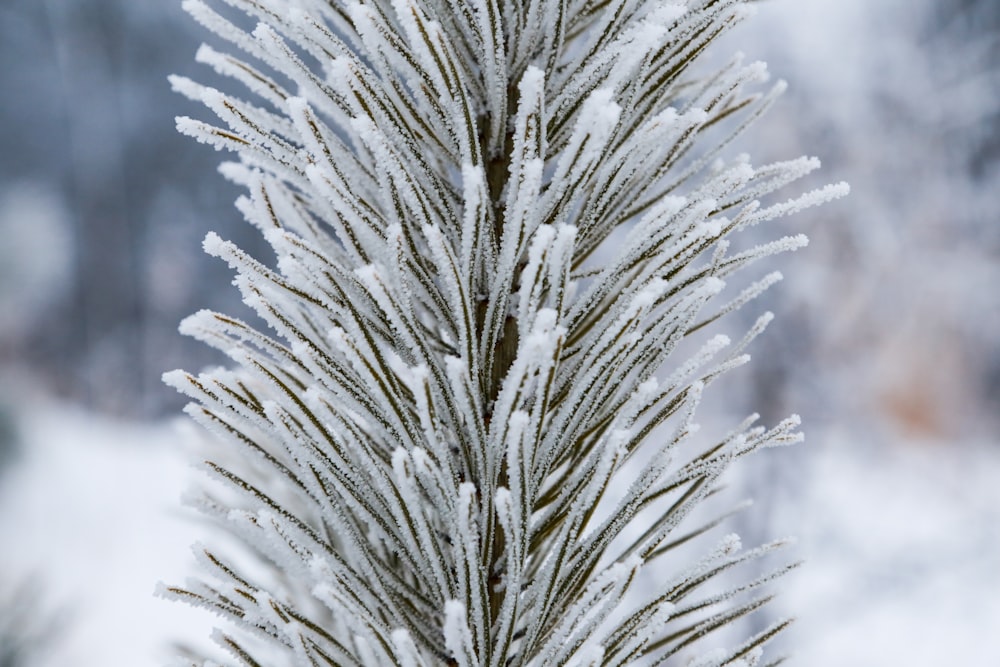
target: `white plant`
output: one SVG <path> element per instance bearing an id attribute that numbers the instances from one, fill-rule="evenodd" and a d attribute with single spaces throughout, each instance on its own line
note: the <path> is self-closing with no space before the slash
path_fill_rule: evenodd
<path id="1" fill-rule="evenodd" d="M 726 295 L 726 281 L 762 257 L 804 246 L 801 235 L 735 251 L 728 240 L 741 230 L 842 195 L 847 186 L 827 187 L 778 204 L 760 200 L 819 166 L 805 158 L 754 168 L 744 156 L 723 163 L 720 153 L 781 91 L 743 92 L 766 79 L 765 66 L 735 58 L 718 69 L 692 66 L 720 34 L 749 13 L 740 0 L 692 0 L 686 3 L 631 0 L 225 0 L 225 8 L 188 0 L 183 5 L 195 18 L 245 54 L 239 58 L 202 46 L 197 59 L 245 86 L 255 103 L 175 76 L 173 87 L 217 113 L 221 126 L 181 117 L 180 131 L 240 157 L 221 171 L 250 192 L 237 205 L 272 245 L 278 261 L 271 266 L 210 233 L 204 248 L 231 264 L 244 299 L 271 328 L 267 333 L 233 317 L 205 311 L 186 319 L 181 330 L 227 353 L 237 369 L 167 374 L 166 381 L 195 400 L 188 413 L 231 443 L 233 454 L 205 466 L 231 495 L 199 502 L 259 554 L 266 567 L 236 566 L 205 546 L 197 549 L 207 581 L 162 589 L 163 594 L 215 610 L 235 627 L 215 636 L 240 665 L 463 665 L 518 666 L 670 664 L 702 638 L 760 607 L 769 597 L 760 588 L 787 569 L 731 587 L 712 588 L 721 573 L 776 546 L 743 551 L 734 535 L 685 566 L 654 570 L 709 525 L 684 523 L 734 460 L 763 447 L 799 440 L 795 416 L 767 430 L 750 418 L 708 448 L 693 449 L 694 411 L 707 384 L 748 359 L 744 349 L 771 319 L 767 314 L 737 343 L 703 332 L 781 278 L 773 274 Z M 754 665 L 784 620 L 728 650 L 701 652 L 697 665 Z M 633 585 L 648 570 L 658 571 L 656 591 Z"/>

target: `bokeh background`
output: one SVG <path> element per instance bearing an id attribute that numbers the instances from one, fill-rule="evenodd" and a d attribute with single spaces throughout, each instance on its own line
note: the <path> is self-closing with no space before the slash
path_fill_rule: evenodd
<path id="1" fill-rule="evenodd" d="M 825 162 L 814 184 L 847 179 L 853 187 L 849 199 L 794 217 L 766 234 L 806 231 L 810 248 L 775 262 L 787 278 L 745 317 L 769 307 L 779 318 L 755 345 L 753 364 L 730 377 L 705 418 L 760 412 L 768 424 L 797 411 L 805 420 L 808 445 L 762 457 L 733 483 L 758 501 L 737 527 L 748 544 L 786 533 L 800 535 L 799 553 L 809 561 L 784 588 L 776 611 L 801 618 L 784 643 L 802 666 L 1000 664 L 1000 382 L 1000 3 L 992 0 L 762 0 L 757 16 L 728 36 L 717 52 L 742 51 L 791 83 L 788 94 L 738 145 L 758 164 L 811 153 Z M 3 0 L 0 20 L 0 666 L 161 664 L 167 639 L 203 637 L 210 621 L 150 597 L 156 580 L 183 577 L 188 544 L 201 529 L 175 507 L 188 475 L 184 462 L 198 437 L 175 420 L 182 401 L 159 383 L 162 371 L 219 362 L 205 348 L 176 334 L 178 320 L 199 308 L 241 310 L 226 267 L 200 254 L 203 235 L 212 229 L 254 252 L 260 242 L 231 206 L 238 192 L 213 171 L 221 156 L 175 134 L 173 116 L 198 112 L 165 83 L 170 72 L 211 80 L 192 55 L 206 35 L 170 0 Z"/>

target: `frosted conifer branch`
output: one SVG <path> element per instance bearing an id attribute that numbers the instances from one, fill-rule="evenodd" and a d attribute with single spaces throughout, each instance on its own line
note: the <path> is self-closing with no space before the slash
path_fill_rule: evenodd
<path id="1" fill-rule="evenodd" d="M 218 485 L 195 504 L 241 539 L 261 562 L 251 567 L 201 546 L 196 551 L 206 580 L 161 589 L 161 594 L 213 610 L 237 630 L 214 638 L 235 664 L 539 667 L 543 665 L 657 665 L 699 654 L 704 665 L 754 666 L 784 621 L 726 651 L 704 654 L 701 640 L 766 604 L 770 585 L 787 567 L 736 585 L 720 576 L 776 550 L 778 543 L 744 551 L 734 536 L 696 562 L 673 562 L 680 548 L 706 535 L 728 515 L 699 522 L 691 515 L 717 492 L 728 466 L 759 449 L 800 441 L 797 416 L 768 429 L 751 417 L 725 434 L 700 436 L 695 417 L 703 392 L 717 379 L 748 360 L 745 350 L 771 319 L 768 313 L 735 341 L 713 328 L 781 279 L 776 272 L 740 286 L 737 275 L 761 258 L 803 247 L 805 236 L 730 246 L 743 230 L 847 194 L 842 183 L 775 202 L 774 193 L 820 166 L 810 157 L 754 167 L 746 156 L 724 159 L 724 148 L 774 101 L 784 83 L 759 93 L 767 68 L 736 57 L 713 70 L 699 56 L 749 11 L 744 1 L 442 0 L 185 0 L 183 7 L 237 53 L 201 47 L 196 58 L 244 90 L 245 98 L 172 76 L 174 90 L 206 107 L 216 120 L 177 119 L 180 131 L 237 157 L 222 173 L 248 190 L 236 205 L 273 249 L 276 261 L 262 262 L 210 233 L 204 249 L 231 265 L 240 294 L 268 328 L 205 310 L 185 320 L 180 330 L 227 354 L 235 369 L 167 373 L 164 381 L 193 400 L 187 411 L 230 447 L 203 467 Z M 658 571 L 659 590 L 640 590 L 635 581 Z"/>

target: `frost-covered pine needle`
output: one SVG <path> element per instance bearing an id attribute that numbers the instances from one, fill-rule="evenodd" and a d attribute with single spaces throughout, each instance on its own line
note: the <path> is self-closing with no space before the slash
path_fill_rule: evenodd
<path id="1" fill-rule="evenodd" d="M 174 76 L 174 89 L 215 113 L 216 122 L 178 118 L 178 130 L 237 157 L 221 171 L 248 190 L 237 206 L 273 248 L 276 260 L 256 259 L 211 233 L 204 249 L 230 264 L 244 299 L 268 329 L 205 310 L 185 320 L 181 330 L 228 354 L 234 369 L 167 373 L 166 382 L 193 399 L 187 412 L 230 444 L 230 450 L 204 467 L 222 485 L 195 502 L 247 544 L 260 562 L 229 561 L 210 547 L 196 547 L 205 579 L 161 591 L 218 613 L 228 625 L 214 637 L 237 665 L 533 666 L 666 664 L 692 654 L 704 665 L 755 665 L 782 623 L 727 650 L 700 651 L 704 639 L 767 603 L 765 587 L 785 570 L 733 585 L 730 570 L 781 545 L 743 550 L 734 536 L 692 560 L 672 557 L 719 520 L 690 521 L 731 463 L 757 449 L 798 440 L 796 417 L 767 430 L 749 419 L 714 444 L 697 446 L 695 413 L 703 391 L 723 373 L 747 361 L 744 349 L 771 319 L 767 314 L 737 345 L 711 329 L 720 318 L 745 305 L 782 277 L 741 275 L 756 259 L 805 246 L 805 236 L 793 236 L 750 247 L 735 242 L 743 229 L 842 196 L 847 186 L 832 186 L 774 202 L 770 195 L 819 166 L 808 158 L 754 167 L 745 156 L 722 162 L 724 147 L 771 103 L 784 84 L 761 91 L 767 68 L 737 57 L 715 69 L 700 60 L 713 41 L 750 12 L 741 0 L 640 1 L 546 0 L 185 0 L 184 8 L 231 49 L 201 48 L 197 59 L 232 81 L 245 98 Z"/>

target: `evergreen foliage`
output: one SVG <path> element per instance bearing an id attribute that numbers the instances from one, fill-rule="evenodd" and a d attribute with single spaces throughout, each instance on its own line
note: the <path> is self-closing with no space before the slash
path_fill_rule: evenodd
<path id="1" fill-rule="evenodd" d="M 781 278 L 777 273 L 728 291 L 726 281 L 762 257 L 802 247 L 806 238 L 792 236 L 742 250 L 729 243 L 744 229 L 842 195 L 847 186 L 831 186 L 776 204 L 761 199 L 819 166 L 807 157 L 754 168 L 745 156 L 723 162 L 721 152 L 782 91 L 781 83 L 759 94 L 767 69 L 735 58 L 718 68 L 701 65 L 698 58 L 749 10 L 740 0 L 691 0 L 686 3 L 631 0 L 225 0 L 217 5 L 188 0 L 183 5 L 195 18 L 242 53 L 238 58 L 203 46 L 197 58 L 245 87 L 253 102 L 175 76 L 174 88 L 212 110 L 221 126 L 181 117 L 180 131 L 240 157 L 221 171 L 248 190 L 237 206 L 273 247 L 277 262 L 267 263 L 210 233 L 204 248 L 230 264 L 245 301 L 270 330 L 206 310 L 186 319 L 181 330 L 227 353 L 236 368 L 165 375 L 167 382 L 194 400 L 187 412 L 229 442 L 231 454 L 204 465 L 222 486 L 195 501 L 259 553 L 264 567 L 233 563 L 206 546 L 197 548 L 206 579 L 160 592 L 213 610 L 232 623 L 215 637 L 239 665 L 541 666 L 667 664 L 697 654 L 696 665 L 757 665 L 765 644 L 788 623 L 781 621 L 725 651 L 700 651 L 701 641 L 768 602 L 765 585 L 788 569 L 721 587 L 722 574 L 781 545 L 744 550 L 733 535 L 679 567 L 671 557 L 716 523 L 687 521 L 734 461 L 758 449 L 799 440 L 796 416 L 767 429 L 750 417 L 712 445 L 696 447 L 694 414 L 705 386 L 748 359 L 744 349 L 771 319 L 768 313 L 735 344 L 710 328 Z"/>

